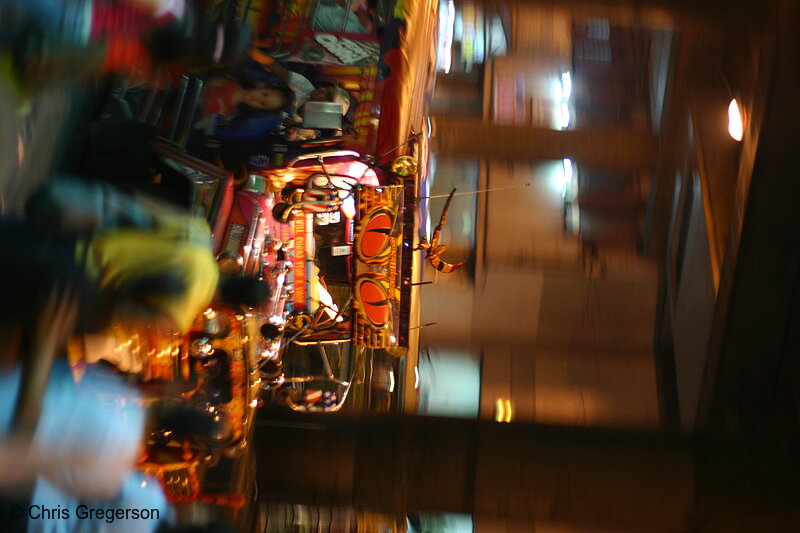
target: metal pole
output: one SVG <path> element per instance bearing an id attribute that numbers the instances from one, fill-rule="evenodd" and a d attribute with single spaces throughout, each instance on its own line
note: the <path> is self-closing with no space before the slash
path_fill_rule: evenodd
<path id="1" fill-rule="evenodd" d="M 483 189 L 479 190 L 456 193 L 452 196 L 470 195 L 503 190 L 507 190 L 526 187 L 528 187 L 532 184 L 529 182 L 522 185 L 509 186 L 505 187 L 499 187 Z M 445 198 L 450 196 L 450 194 L 444 194 L 440 195 L 435 195 L 418 197 L 418 199 L 428 199 Z"/>

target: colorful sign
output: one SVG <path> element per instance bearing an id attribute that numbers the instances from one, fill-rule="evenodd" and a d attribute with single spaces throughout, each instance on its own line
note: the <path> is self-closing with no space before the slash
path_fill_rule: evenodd
<path id="1" fill-rule="evenodd" d="M 378 187 L 358 186 L 356 193 L 358 212 L 355 234 L 355 269 L 353 315 L 354 341 L 360 345 L 373 348 L 384 348 L 397 344 L 400 303 L 400 282 L 399 267 L 402 251 L 402 237 L 403 185 Z"/>
<path id="2" fill-rule="evenodd" d="M 316 0 L 296 0 L 289 2 L 278 0 L 265 1 L 263 7 L 255 18 L 254 24 L 257 29 L 257 34 L 268 51 L 273 55 L 282 57 L 294 50 L 300 37 L 307 25 L 307 19 L 312 11 Z"/>
<path id="3" fill-rule="evenodd" d="M 293 286 L 294 284 L 293 299 L 293 305 L 295 309 L 301 310 L 307 308 L 307 286 L 305 252 L 307 244 L 306 231 L 306 219 L 305 214 L 301 214 L 294 217 L 291 222 L 292 232 L 294 236 Z"/>
<path id="4" fill-rule="evenodd" d="M 512 75 L 495 73 L 494 80 L 493 103 L 493 115 L 495 123 L 500 124 L 523 125 L 527 123 L 527 113 L 525 83 L 525 77 L 520 74 L 516 74 Z"/>

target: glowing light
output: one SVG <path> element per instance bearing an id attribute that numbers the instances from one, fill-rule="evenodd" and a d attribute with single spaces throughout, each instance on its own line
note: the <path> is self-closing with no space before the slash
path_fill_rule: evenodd
<path id="1" fill-rule="evenodd" d="M 208 318 L 213 318 L 215 315 L 216 314 L 213 308 L 209 308 L 205 310 L 203 314 Z"/>
<path id="2" fill-rule="evenodd" d="M 571 76 L 569 72 L 564 72 L 561 74 L 562 88 L 562 99 L 566 100 L 570 99 L 572 88 Z"/>
<path id="3" fill-rule="evenodd" d="M 743 120 L 738 103 L 736 99 L 732 99 L 728 108 L 728 114 L 729 120 L 728 131 L 731 137 L 737 141 L 741 141 L 743 137 Z"/>
<path id="4" fill-rule="evenodd" d="M 256 408 L 258 405 L 258 400 L 256 399 L 252 399 L 249 405 L 252 408 Z"/>
<path id="5" fill-rule="evenodd" d="M 572 161 L 568 158 L 563 159 L 564 175 L 564 184 L 567 185 L 571 184 L 573 179 L 573 168 Z"/>
<path id="6" fill-rule="evenodd" d="M 418 390 L 420 383 L 420 376 L 418 367 L 415 366 L 414 371 L 415 375 L 415 379 L 414 388 Z"/>
<path id="7" fill-rule="evenodd" d="M 388 392 L 392 393 L 393 391 L 394 393 L 395 383 L 395 379 L 394 374 L 392 370 L 389 370 L 389 385 Z"/>
<path id="8" fill-rule="evenodd" d="M 140 487 L 143 488 L 145 488 L 147 486 L 147 482 L 144 480 L 140 483 Z"/>
<path id="9" fill-rule="evenodd" d="M 396 337 L 394 335 L 390 335 L 389 339 L 391 343 L 396 343 L 397 341 Z"/>
<path id="10" fill-rule="evenodd" d="M 511 422 L 513 415 L 513 410 L 511 402 L 509 399 L 498 398 L 496 401 L 496 410 L 495 421 L 503 423 L 507 423 Z"/>
<path id="11" fill-rule="evenodd" d="M 356 210 L 355 201 L 352 195 L 346 197 L 342 202 L 341 207 L 342 211 L 347 218 L 352 219 L 356 216 Z"/>
<path id="12" fill-rule="evenodd" d="M 570 113 L 569 106 L 567 102 L 561 102 L 561 129 L 565 129 L 569 126 L 570 122 Z"/>
<path id="13" fill-rule="evenodd" d="M 455 20 L 456 16 L 454 3 L 453 0 L 449 0 L 444 9 L 439 9 L 439 44 L 437 56 L 438 63 L 437 68 L 446 74 L 450 71 L 452 64 L 452 48 L 454 37 Z"/>

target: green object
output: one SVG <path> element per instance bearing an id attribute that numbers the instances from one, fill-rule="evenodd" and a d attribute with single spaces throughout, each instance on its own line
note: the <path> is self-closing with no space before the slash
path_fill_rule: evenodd
<path id="1" fill-rule="evenodd" d="M 403 17 L 403 13 L 405 5 L 405 1 L 403 0 L 398 0 L 395 5 L 394 12 L 394 17 L 398 19 L 402 19 Z"/>
<path id="2" fill-rule="evenodd" d="M 0 51 L 0 84 L 8 90 L 12 95 L 19 115 L 25 115 L 31 110 L 34 99 L 35 91 L 32 83 L 26 83 L 18 74 L 11 53 L 7 51 Z"/>

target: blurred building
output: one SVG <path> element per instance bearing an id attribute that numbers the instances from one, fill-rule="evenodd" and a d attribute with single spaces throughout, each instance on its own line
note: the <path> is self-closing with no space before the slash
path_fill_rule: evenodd
<path id="1" fill-rule="evenodd" d="M 588 165 L 570 155 L 574 143 L 577 153 L 592 148 L 592 137 L 555 138 L 576 132 L 597 135 L 610 128 L 647 139 L 661 100 L 650 83 L 651 54 L 658 52 L 660 32 L 630 24 L 619 27 L 614 19 L 581 15 L 569 10 L 514 3 L 490 7 L 469 1 L 440 3 L 439 75 L 431 109 L 435 117 L 434 138 L 439 148 L 429 180 L 430 196 L 443 196 L 456 186 L 459 192 L 486 190 L 490 192 L 455 197 L 444 234 L 448 261 L 469 260 L 463 269 L 447 276 L 428 269 L 424 279 L 435 282 L 422 288 L 422 323 L 437 323 L 421 332 L 419 412 L 564 424 L 656 427 L 659 417 L 653 347 L 658 271 L 654 258 L 643 254 L 645 214 L 652 170 L 648 165 L 627 165 L 628 143 L 618 145 L 620 166 L 606 150 L 607 164 Z M 553 155 L 525 158 L 537 137 Z M 429 200 L 430 225 L 436 224 L 445 199 Z M 516 152 L 500 153 L 510 142 L 496 135 L 497 127 L 510 129 Z M 463 146 L 478 146 L 471 157 Z"/>

